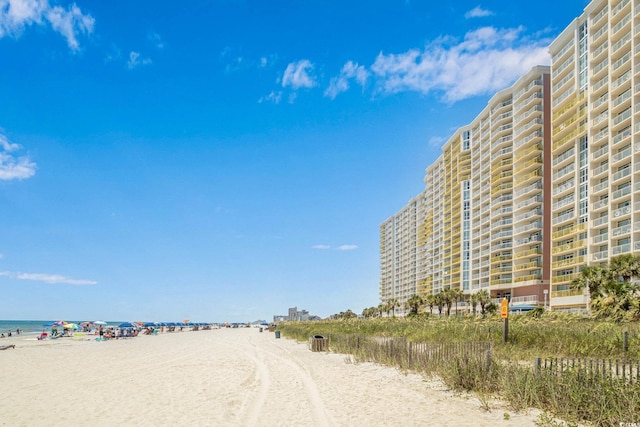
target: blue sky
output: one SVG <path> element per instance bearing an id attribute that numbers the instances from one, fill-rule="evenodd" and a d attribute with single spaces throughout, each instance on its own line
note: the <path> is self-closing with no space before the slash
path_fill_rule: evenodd
<path id="1" fill-rule="evenodd" d="M 501 0 L 441 2 L 421 1 L 298 1 L 218 0 L 180 2 L 152 1 L 108 1 L 0 0 L 0 319 L 67 319 L 236 321 L 267 320 L 294 305 L 323 317 L 349 309 L 358 312 L 379 302 L 379 225 L 421 191 L 424 170 L 440 153 L 440 146 L 456 128 L 474 119 L 494 92 L 508 86 L 535 64 L 548 64 L 547 44 L 587 6 L 588 0 L 540 1 L 534 4 Z"/>

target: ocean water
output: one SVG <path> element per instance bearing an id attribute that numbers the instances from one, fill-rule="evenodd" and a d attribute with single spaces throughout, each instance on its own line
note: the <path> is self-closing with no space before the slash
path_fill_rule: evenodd
<path id="1" fill-rule="evenodd" d="M 15 335 L 16 329 L 20 329 L 22 335 L 36 335 L 42 333 L 43 331 L 50 332 L 51 330 L 51 326 L 43 326 L 53 322 L 55 320 L 0 320 L 0 333 L 7 335 L 8 331 L 11 331 Z M 116 326 L 122 322 L 111 322 L 107 321 L 107 326 Z M 70 320 L 68 322 L 81 324 L 84 321 L 74 321 Z M 57 329 L 61 330 L 60 325 Z"/>

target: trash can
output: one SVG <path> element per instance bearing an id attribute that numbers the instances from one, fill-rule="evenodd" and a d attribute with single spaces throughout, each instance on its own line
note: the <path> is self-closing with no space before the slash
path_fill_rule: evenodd
<path id="1" fill-rule="evenodd" d="M 259 332 L 263 332 L 263 328 L 261 326 L 259 329 Z"/>
<path id="2" fill-rule="evenodd" d="M 278 339 L 281 337 L 280 331 L 276 330 L 275 333 L 275 338 Z"/>
<path id="3" fill-rule="evenodd" d="M 309 347 L 311 351 L 315 352 L 328 351 L 329 343 L 329 338 L 325 338 L 324 336 L 320 335 L 316 335 L 309 338 Z"/>

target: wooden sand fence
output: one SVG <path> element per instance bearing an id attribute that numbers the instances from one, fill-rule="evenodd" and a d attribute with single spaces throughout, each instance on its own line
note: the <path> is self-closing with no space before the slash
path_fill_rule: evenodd
<path id="1" fill-rule="evenodd" d="M 331 349 L 335 351 L 354 355 L 356 360 L 380 363 L 418 371 L 432 371 L 438 367 L 456 360 L 483 367 L 488 371 L 492 363 L 491 342 L 428 343 L 423 342 L 419 343 L 409 341 L 404 337 L 376 337 L 357 335 L 337 334 L 339 335 L 331 335 Z"/>
<path id="2" fill-rule="evenodd" d="M 569 358 L 545 358 L 537 357 L 534 361 L 534 371 L 536 375 L 552 375 L 557 377 L 561 377 L 569 372 L 574 373 L 588 377 L 599 377 L 614 380 L 621 380 L 627 382 L 640 382 L 640 360 L 616 359 Z"/>
<path id="3" fill-rule="evenodd" d="M 479 372 L 490 373 L 492 365 L 497 362 L 492 356 L 492 342 L 425 343 L 427 342 L 412 342 L 403 337 L 378 337 L 348 334 L 336 334 L 330 336 L 330 350 L 353 355 L 355 360 L 361 362 L 373 362 L 416 371 L 431 372 L 455 364 Z M 532 370 L 536 376 L 544 376 L 560 378 L 569 373 L 573 373 L 585 377 L 593 377 L 630 382 L 640 382 L 640 360 L 620 359 L 572 358 L 548 358 L 536 357 L 531 365 L 526 363 L 518 365 Z M 329 351 L 329 338 L 322 342 L 322 351 Z"/>

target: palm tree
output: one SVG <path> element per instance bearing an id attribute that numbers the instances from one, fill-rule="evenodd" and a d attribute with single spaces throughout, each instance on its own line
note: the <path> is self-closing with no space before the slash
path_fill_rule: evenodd
<path id="1" fill-rule="evenodd" d="M 481 313 L 483 317 L 486 315 L 487 308 L 488 306 L 491 302 L 491 296 L 489 292 L 485 289 L 483 289 L 476 293 L 476 297 L 481 309 Z"/>
<path id="2" fill-rule="evenodd" d="M 592 266 L 588 266 L 582 269 L 578 277 L 572 281 L 571 285 L 572 289 L 582 290 L 586 287 L 588 288 L 591 299 L 600 298 L 605 290 L 612 287 L 611 275 L 608 269 L 597 265 Z"/>
<path id="3" fill-rule="evenodd" d="M 439 292 L 433 296 L 434 298 L 434 303 L 438 308 L 439 315 L 443 315 L 442 314 L 443 307 L 445 303 L 443 295 L 443 292 Z"/>
<path id="4" fill-rule="evenodd" d="M 428 304 L 431 316 L 433 313 L 433 308 L 436 303 L 436 299 L 434 294 L 429 294 L 425 299 L 425 303 Z"/>
<path id="5" fill-rule="evenodd" d="M 362 313 L 363 317 L 368 318 L 375 317 L 375 316 L 377 313 L 377 307 L 368 307 L 370 308 L 365 308 Z"/>
<path id="6" fill-rule="evenodd" d="M 450 316 L 450 311 L 454 301 L 454 294 L 452 289 L 445 289 L 445 290 L 441 292 L 444 305 L 446 306 L 446 312 L 447 316 Z"/>
<path id="7" fill-rule="evenodd" d="M 582 269 L 578 277 L 574 279 L 571 285 L 573 289 L 581 289 L 588 288 L 591 300 L 589 306 L 593 317 L 620 321 L 626 318 L 635 318 L 634 310 L 639 299 L 639 288 L 632 280 L 640 274 L 640 256 L 632 254 L 624 254 L 617 257 L 612 258 L 608 266 L 588 266 Z"/>
<path id="8" fill-rule="evenodd" d="M 474 293 L 470 295 L 469 301 L 471 304 L 472 308 L 472 312 L 475 317 L 477 311 L 478 297 L 478 293 Z"/>
<path id="9" fill-rule="evenodd" d="M 459 299 L 463 297 L 464 293 L 460 288 L 453 288 L 449 290 L 449 292 L 451 297 L 455 303 L 456 311 L 456 317 L 458 314 L 458 303 Z"/>
<path id="10" fill-rule="evenodd" d="M 343 320 L 344 319 L 357 318 L 357 315 L 350 309 L 349 308 L 346 312 L 342 313 L 341 312 Z"/>
<path id="11" fill-rule="evenodd" d="M 395 298 L 393 298 L 389 300 L 387 304 L 387 312 L 390 311 L 392 312 L 392 316 L 395 317 L 395 309 L 400 306 L 400 305 L 399 301 Z"/>
<path id="12" fill-rule="evenodd" d="M 633 254 L 623 254 L 611 259 L 609 265 L 609 269 L 613 277 L 621 277 L 623 282 L 628 283 L 633 277 L 637 277 L 640 272 L 640 256 Z"/>
<path id="13" fill-rule="evenodd" d="M 382 314 L 386 311 L 387 311 L 385 303 L 380 303 L 377 307 L 378 317 L 382 317 Z"/>
<path id="14" fill-rule="evenodd" d="M 418 314 L 419 309 L 422 304 L 424 304 L 424 300 L 419 296 L 416 294 L 412 296 L 405 302 L 405 309 L 408 310 L 410 315 L 414 315 Z"/>

